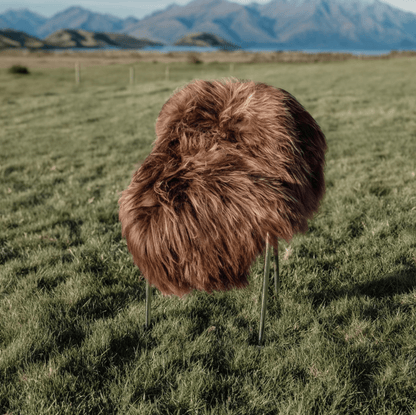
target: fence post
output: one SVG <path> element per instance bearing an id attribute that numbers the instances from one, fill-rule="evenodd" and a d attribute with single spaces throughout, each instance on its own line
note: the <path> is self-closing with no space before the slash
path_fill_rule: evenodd
<path id="1" fill-rule="evenodd" d="M 80 66 L 79 62 L 76 62 L 75 65 L 75 80 L 77 85 L 81 84 L 80 83 Z"/>
<path id="2" fill-rule="evenodd" d="M 130 85 L 134 85 L 134 67 L 130 67 Z"/>
<path id="3" fill-rule="evenodd" d="M 166 80 L 169 80 L 169 66 L 166 66 L 165 77 Z"/>

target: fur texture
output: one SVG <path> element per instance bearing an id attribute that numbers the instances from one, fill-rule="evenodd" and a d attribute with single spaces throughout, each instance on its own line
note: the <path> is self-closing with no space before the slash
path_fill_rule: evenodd
<path id="1" fill-rule="evenodd" d="M 224 82 L 197 80 L 176 91 L 163 106 L 156 122 L 156 139 L 151 153 L 134 174 L 130 185 L 122 194 L 119 201 L 119 217 L 122 224 L 122 232 L 135 263 L 147 280 L 165 295 L 174 294 L 181 297 L 194 289 L 207 291 L 243 288 L 248 284 L 247 277 L 253 260 L 264 250 L 267 233 L 273 246 L 277 249 L 277 237 L 289 242 L 295 233 L 308 231 L 307 221 L 317 210 L 325 191 L 324 174 L 324 157 L 327 146 L 323 132 L 313 118 L 292 95 L 285 91 L 265 84 L 231 78 Z"/>

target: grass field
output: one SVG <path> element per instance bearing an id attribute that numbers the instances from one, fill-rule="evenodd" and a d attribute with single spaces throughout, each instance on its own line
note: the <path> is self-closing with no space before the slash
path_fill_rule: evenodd
<path id="1" fill-rule="evenodd" d="M 0 71 L 0 414 L 240 414 L 416 414 L 416 58 L 406 57 L 390 60 L 331 62 L 307 64 L 267 63 L 235 64 L 233 76 L 271 84 L 290 91 L 317 120 L 327 137 L 326 181 L 327 191 L 320 210 L 306 234 L 296 236 L 290 245 L 280 242 L 281 289 L 276 299 L 271 286 L 263 349 L 257 348 L 263 257 L 253 262 L 249 288 L 210 295 L 198 291 L 185 298 L 165 298 L 156 290 L 152 306 L 153 326 L 144 330 L 145 283 L 131 259 L 118 222 L 118 193 L 126 188 L 137 165 L 146 157 L 155 138 L 154 125 L 162 105 L 175 89 L 198 77 L 208 79 L 229 76 L 229 64 L 170 64 L 169 80 L 165 80 L 165 64 L 136 63 L 136 85 L 129 85 L 129 65 L 98 66 L 84 69 L 79 87 L 75 85 L 74 69 L 32 69 L 28 76 Z"/>

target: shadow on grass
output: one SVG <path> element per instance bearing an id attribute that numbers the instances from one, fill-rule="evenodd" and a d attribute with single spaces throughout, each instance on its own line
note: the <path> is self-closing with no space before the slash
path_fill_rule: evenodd
<path id="1" fill-rule="evenodd" d="M 409 265 L 405 268 L 398 271 L 387 274 L 380 278 L 349 287 L 337 289 L 332 288 L 327 290 L 322 290 L 316 293 L 309 293 L 308 296 L 311 300 L 315 308 L 323 305 L 327 305 L 334 300 L 339 299 L 346 296 L 350 297 L 355 296 L 367 296 L 374 299 L 391 298 L 395 295 L 406 294 L 416 288 L 416 281 L 415 277 L 416 273 L 416 266 Z"/>

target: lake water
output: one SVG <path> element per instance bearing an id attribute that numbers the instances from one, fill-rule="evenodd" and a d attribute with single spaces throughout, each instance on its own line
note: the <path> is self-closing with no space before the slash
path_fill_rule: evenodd
<path id="1" fill-rule="evenodd" d="M 299 49 L 295 48 L 289 49 L 284 49 L 275 47 L 277 48 L 250 48 L 240 49 L 249 52 L 274 52 L 280 50 L 288 50 L 286 51 L 294 50 L 309 53 L 321 53 L 325 52 L 336 53 L 350 53 L 356 55 L 378 55 L 389 54 L 391 50 L 390 49 L 382 50 L 357 50 L 325 49 Z M 133 52 L 136 51 L 138 52 L 143 51 L 152 51 L 161 53 L 178 52 L 215 52 L 220 49 L 213 47 L 202 47 L 180 46 L 164 46 L 162 47 L 147 47 L 143 49 L 128 49 Z M 112 47 L 107 47 L 105 48 L 74 48 L 70 49 L 77 52 L 84 52 L 110 50 L 121 50 L 123 49 Z M 56 50 L 56 52 L 66 52 L 68 49 L 61 50 Z M 400 49 L 403 50 L 415 50 L 413 49 Z"/>
<path id="2" fill-rule="evenodd" d="M 389 54 L 391 50 L 348 50 L 326 49 L 299 49 L 293 48 L 289 49 L 275 48 L 247 48 L 243 49 L 240 49 L 249 52 L 274 52 L 280 50 L 287 51 L 294 50 L 309 53 L 320 53 L 324 52 L 339 53 L 350 53 L 356 55 L 362 54 L 367 55 L 376 55 Z M 165 47 L 154 48 L 145 48 L 141 50 L 148 51 L 157 51 L 161 53 L 166 53 L 178 51 L 191 52 L 213 52 L 218 51 L 218 48 L 211 47 L 207 48 L 201 47 L 189 47 L 181 46 L 183 47 L 173 46 L 163 46 Z"/>

